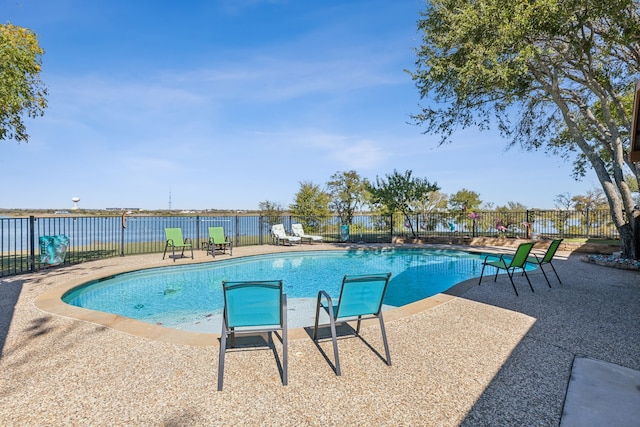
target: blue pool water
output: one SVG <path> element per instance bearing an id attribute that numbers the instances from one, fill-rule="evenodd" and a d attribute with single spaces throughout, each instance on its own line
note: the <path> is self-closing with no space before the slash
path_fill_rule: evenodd
<path id="1" fill-rule="evenodd" d="M 72 305 L 116 314 L 167 327 L 194 331 L 218 333 L 223 303 L 222 281 L 261 280 L 282 279 L 288 302 L 290 327 L 308 326 L 312 324 L 318 290 L 324 290 L 337 299 L 344 274 L 392 273 L 384 303 L 387 308 L 401 306 L 440 293 L 460 282 L 480 275 L 482 255 L 460 251 L 438 250 L 389 249 L 385 250 L 324 251 L 283 253 L 231 259 L 210 263 L 167 267 L 136 271 L 93 281 L 69 291 L 63 297 L 63 301 Z"/>

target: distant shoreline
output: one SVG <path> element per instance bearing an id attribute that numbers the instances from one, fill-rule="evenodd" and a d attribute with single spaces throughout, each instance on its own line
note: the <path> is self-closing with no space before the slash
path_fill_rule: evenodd
<path id="1" fill-rule="evenodd" d="M 209 216 L 213 215 L 220 216 L 226 216 L 259 215 L 261 211 L 253 210 L 154 210 L 132 210 L 100 209 L 80 209 L 76 210 L 68 209 L 0 209 L 0 217 L 7 217 L 12 218 L 33 216 L 38 217 L 54 216 L 59 217 L 90 216 L 121 216 L 125 213 L 133 216 L 182 216 L 205 215 Z M 282 215 L 289 215 L 286 211 Z"/>

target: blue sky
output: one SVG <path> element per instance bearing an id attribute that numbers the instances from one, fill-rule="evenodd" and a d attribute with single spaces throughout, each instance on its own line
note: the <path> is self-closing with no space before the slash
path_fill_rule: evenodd
<path id="1" fill-rule="evenodd" d="M 413 0 L 308 1 L 304 0 L 191 0 L 187 1 L 99 0 L 0 0 L 0 20 L 33 29 L 45 51 L 42 77 L 49 89 L 49 106 L 43 117 L 27 121 L 30 143 L 0 142 L 0 158 L 6 180 L 0 198 L 1 208 L 71 208 L 71 197 L 78 196 L 82 208 L 135 207 L 146 209 L 168 209 L 170 194 L 172 209 L 256 209 L 264 199 L 289 206 L 303 181 L 323 186 L 335 172 L 354 170 L 370 180 L 397 171 L 412 170 L 414 175 L 435 182 L 449 195 L 464 188 L 478 192 L 483 201 L 503 205 L 512 200 L 533 208 L 553 208 L 557 193 L 582 194 L 599 185 L 592 172 L 580 183 L 571 178 L 571 163 L 540 153 L 526 153 L 517 148 L 505 151 L 506 142 L 494 133 L 469 129 L 455 133 L 452 144 L 438 146 L 439 136 L 423 134 L 424 129 L 410 124 L 410 114 L 419 112 L 419 94 L 405 69 L 412 69 L 420 39 L 415 26 L 424 2 Z"/>

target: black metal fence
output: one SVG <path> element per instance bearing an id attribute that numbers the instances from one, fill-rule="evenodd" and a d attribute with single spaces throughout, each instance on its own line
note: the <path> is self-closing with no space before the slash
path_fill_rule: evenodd
<path id="1" fill-rule="evenodd" d="M 208 227 L 221 226 L 236 246 L 271 244 L 271 224 L 282 223 L 290 232 L 292 223 L 303 223 L 306 233 L 322 235 L 325 242 L 389 243 L 396 237 L 440 237 L 444 236 L 545 238 L 558 237 L 619 239 L 608 210 L 578 211 L 539 211 L 512 212 L 489 211 L 473 213 L 442 212 L 413 215 L 408 219 L 398 214 L 391 216 L 357 215 L 349 225 L 344 225 L 339 217 L 315 218 L 248 216 L 62 216 L 47 217 L 0 218 L 0 277 L 38 270 L 45 265 L 40 261 L 40 236 L 65 235 L 70 239 L 64 263 L 69 264 L 110 257 L 163 252 L 165 244 L 164 228 L 180 227 L 184 237 L 191 239 L 196 249 L 204 248 L 208 238 Z"/>

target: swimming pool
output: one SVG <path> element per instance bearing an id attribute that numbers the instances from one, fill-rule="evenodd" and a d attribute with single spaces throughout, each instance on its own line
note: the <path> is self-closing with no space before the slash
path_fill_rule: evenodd
<path id="1" fill-rule="evenodd" d="M 223 280 L 265 280 L 282 279 L 288 299 L 289 327 L 309 326 L 313 323 L 317 293 L 321 288 L 337 298 L 342 278 L 346 274 L 393 273 L 384 302 L 386 308 L 397 307 L 435 295 L 462 281 L 479 276 L 484 255 L 452 250 L 420 249 L 355 250 L 290 252 L 230 259 L 208 263 L 166 267 L 135 271 L 92 281 L 66 292 L 62 298 L 66 304 L 119 315 L 162 326 L 189 331 L 219 333 L 223 301 L 221 285 Z"/>

